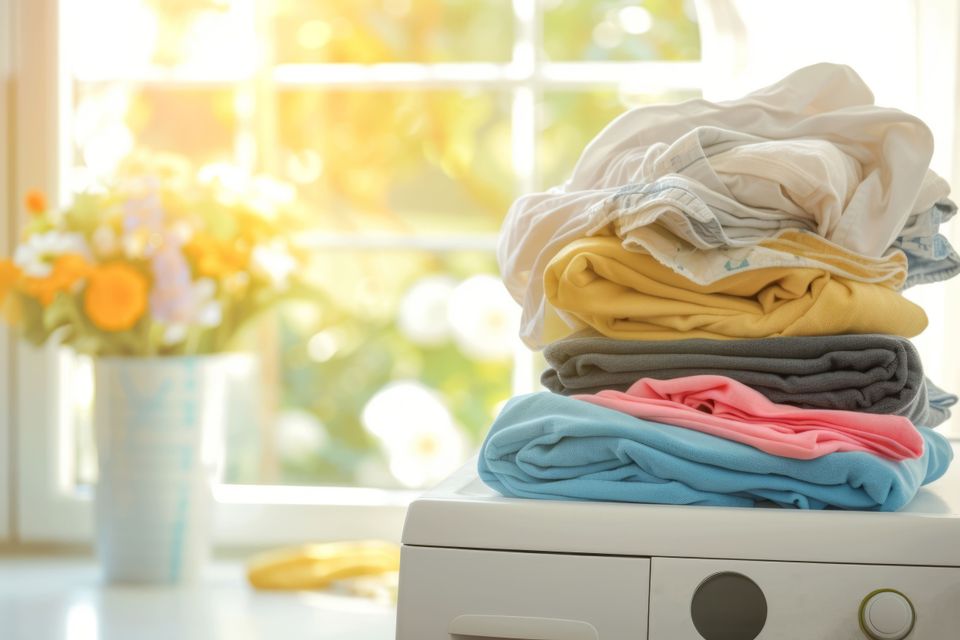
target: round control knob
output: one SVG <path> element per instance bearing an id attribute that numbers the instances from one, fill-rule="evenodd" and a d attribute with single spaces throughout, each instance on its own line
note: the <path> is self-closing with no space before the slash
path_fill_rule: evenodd
<path id="1" fill-rule="evenodd" d="M 754 640 L 761 632 L 765 624 L 767 616 L 767 605 L 765 597 L 759 586 L 748 577 L 734 572 L 722 572 L 709 577 L 698 586 L 691 601 L 691 618 L 696 629 L 704 640 Z"/>
<path id="2" fill-rule="evenodd" d="M 914 627 L 916 616 L 913 606 L 909 599 L 901 593 L 892 589 L 881 589 L 868 594 L 861 603 L 859 613 L 860 626 L 865 635 L 872 640 L 902 640 L 910 634 Z"/>

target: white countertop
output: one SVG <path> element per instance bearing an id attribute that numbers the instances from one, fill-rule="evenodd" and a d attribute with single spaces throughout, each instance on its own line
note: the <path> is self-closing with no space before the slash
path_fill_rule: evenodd
<path id="1" fill-rule="evenodd" d="M 108 587 L 101 584 L 95 562 L 88 558 L 49 556 L 0 556 L 0 639 L 5 640 L 293 640 L 304 639 L 331 640 L 394 640 L 395 607 L 372 600 L 322 592 L 276 593 L 254 591 L 246 584 L 240 563 L 218 563 L 209 568 L 206 578 L 200 585 L 179 588 L 141 587 Z"/>

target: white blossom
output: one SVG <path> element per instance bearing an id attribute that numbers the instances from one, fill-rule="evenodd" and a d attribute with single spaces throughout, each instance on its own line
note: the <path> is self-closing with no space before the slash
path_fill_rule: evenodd
<path id="1" fill-rule="evenodd" d="M 298 264 L 296 260 L 290 253 L 285 245 L 279 242 L 274 242 L 267 244 L 257 245 L 253 250 L 251 256 L 251 271 L 269 281 L 274 288 L 282 290 L 287 287 L 290 276 L 296 271 Z"/>
<path id="2" fill-rule="evenodd" d="M 456 344 L 465 355 L 478 360 L 494 360 L 508 358 L 512 354 L 519 330 L 521 312 L 499 279 L 486 274 L 474 276 L 460 283 L 451 294 L 448 309 L 448 319 Z"/>
<path id="3" fill-rule="evenodd" d="M 423 346 L 438 346 L 450 338 L 450 325 L 448 319 L 448 302 L 456 284 L 454 280 L 447 276 L 429 276 L 421 279 L 413 284 L 400 301 L 397 318 L 398 327 L 405 337 L 415 344 Z"/>
<path id="4" fill-rule="evenodd" d="M 16 248 L 14 255 L 14 261 L 24 274 L 31 277 L 42 278 L 49 276 L 52 271 L 52 263 L 55 258 L 65 254 L 76 254 L 89 258 L 90 251 L 83 236 L 78 233 L 68 233 L 57 231 L 32 234 Z"/>
<path id="5" fill-rule="evenodd" d="M 424 487 L 441 480 L 462 464 L 466 454 L 466 442 L 461 429 L 457 425 L 439 394 L 415 380 L 391 382 L 375 394 L 364 408 L 361 419 L 365 428 L 378 438 L 387 456 L 390 472 L 402 485 L 412 488 Z"/>

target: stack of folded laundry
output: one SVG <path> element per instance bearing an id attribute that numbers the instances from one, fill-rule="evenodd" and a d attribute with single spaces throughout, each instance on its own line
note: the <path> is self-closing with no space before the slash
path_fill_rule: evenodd
<path id="1" fill-rule="evenodd" d="M 548 191 L 522 197 L 513 205 L 502 230 L 498 256 L 506 287 L 523 307 L 521 336 L 532 349 L 546 348 L 543 383 L 550 391 L 512 398 L 497 418 L 482 447 L 478 468 L 483 481 L 505 495 L 536 498 L 746 506 L 764 503 L 803 508 L 898 510 L 911 500 L 921 486 L 943 475 L 952 458 L 951 446 L 933 427 L 945 421 L 956 398 L 925 379 L 918 353 L 909 340 L 927 326 L 925 312 L 900 294 L 904 287 L 947 279 L 960 272 L 960 257 L 937 229 L 956 212 L 945 181 L 928 168 L 934 144 L 925 123 L 899 110 L 874 106 L 871 91 L 849 67 L 823 64 L 801 69 L 775 84 L 733 102 L 713 103 L 702 100 L 634 109 L 617 118 L 587 146 L 567 183 Z"/>

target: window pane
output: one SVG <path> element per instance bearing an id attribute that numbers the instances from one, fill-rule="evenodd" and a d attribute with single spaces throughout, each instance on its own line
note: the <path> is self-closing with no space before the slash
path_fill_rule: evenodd
<path id="1" fill-rule="evenodd" d="M 256 0 L 63 0 L 66 58 L 70 71 L 81 76 L 135 76 L 150 67 L 175 67 L 185 71 L 210 75 L 227 73 L 232 77 L 252 73 L 260 62 L 256 28 L 257 23 Z"/>
<path id="2" fill-rule="evenodd" d="M 480 61 L 504 62 L 510 59 L 512 48 L 513 16 L 511 3 L 503 0 L 277 0 L 274 4 L 274 36 L 276 40 L 276 62 L 281 63 L 354 63 Z"/>
<path id="3" fill-rule="evenodd" d="M 541 186 L 546 187 L 559 184 L 568 178 L 585 145 L 612 119 L 627 109 L 648 104 L 678 102 L 699 97 L 701 93 L 693 91 L 678 91 L 659 94 L 629 94 L 605 91 L 562 91 L 546 92 L 540 106 L 542 123 L 540 143 L 537 153 Z"/>
<path id="4" fill-rule="evenodd" d="M 349 485 L 390 488 L 418 488 L 434 484 L 458 467 L 477 447 L 502 403 L 511 395 L 514 352 L 520 312 L 499 281 L 493 256 L 485 252 L 463 251 L 440 253 L 417 251 L 370 252 L 335 250 L 319 253 L 310 269 L 325 299 L 287 306 L 253 330 L 262 347 L 260 369 L 232 371 L 228 386 L 225 482 L 242 484 Z M 69 358 L 70 398 L 74 409 L 76 458 L 72 469 L 78 485 L 96 482 L 96 457 L 92 431 L 93 371 L 88 358 Z"/>
<path id="5" fill-rule="evenodd" d="M 514 180 L 511 165 L 509 95 L 485 92 L 467 93 L 455 91 L 311 91 L 282 91 L 278 97 L 278 165 L 282 176 L 300 185 L 304 197 L 315 210 L 318 227 L 341 232 L 371 231 L 439 233 L 446 232 L 496 231 L 514 194 Z"/>
<path id="6" fill-rule="evenodd" d="M 235 110 L 235 92 L 224 89 L 179 89 L 144 87 L 136 88 L 121 84 L 99 84 L 95 85 L 79 85 L 76 89 L 75 109 L 71 123 L 75 155 L 74 160 L 75 170 L 68 185 L 73 190 L 83 189 L 94 179 L 109 176 L 125 156 L 138 149 L 174 152 L 182 155 L 198 166 L 209 162 L 233 160 L 237 125 Z"/>
<path id="7" fill-rule="evenodd" d="M 647 0 L 643 2 L 616 0 L 544 0 L 544 45 L 546 57 L 553 60 L 604 60 L 627 61 L 672 60 L 698 60 L 700 56 L 699 34 L 693 0 Z"/>
<path id="8" fill-rule="evenodd" d="M 335 250 L 319 252 L 311 269 L 326 298 L 316 304 L 298 304 L 281 310 L 271 324 L 271 339 L 276 347 L 266 350 L 276 362 L 265 364 L 265 371 L 277 370 L 279 395 L 268 446 L 257 446 L 256 438 L 235 433 L 230 457 L 249 461 L 245 469 L 234 464 L 232 481 L 243 483 L 278 481 L 282 483 L 398 487 L 419 487 L 435 482 L 460 465 L 480 441 L 501 402 L 509 397 L 519 311 L 500 283 L 492 255 L 476 252 L 433 253 L 417 251 L 368 252 Z M 266 480 L 249 462 L 268 454 L 276 460 L 259 466 L 277 475 Z"/>

